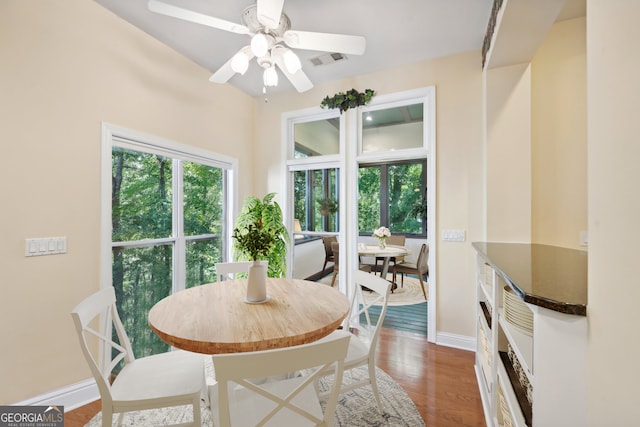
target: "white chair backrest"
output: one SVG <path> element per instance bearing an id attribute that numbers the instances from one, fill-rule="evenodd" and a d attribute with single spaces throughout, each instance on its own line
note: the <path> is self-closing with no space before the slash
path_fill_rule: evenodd
<path id="1" fill-rule="evenodd" d="M 298 346 L 254 352 L 212 355 L 218 384 L 219 427 L 275 426 L 332 426 L 340 386 L 350 337 L 342 336 Z M 335 377 L 323 414 L 316 392 L 315 382 L 320 377 L 320 373 L 329 368 L 333 370 Z M 302 375 L 279 381 L 267 381 L 260 384 L 250 379 L 270 377 L 302 370 Z"/>
<path id="2" fill-rule="evenodd" d="M 114 288 L 110 286 L 88 297 L 74 308 L 71 313 L 79 338 L 82 350 L 98 386 L 101 396 L 110 396 L 110 377 L 114 368 L 122 361 L 129 363 L 135 360 L 129 339 L 118 315 Z M 111 360 L 100 362 L 101 358 L 93 353 L 92 350 L 101 349 L 103 355 L 108 355 Z M 102 318 L 100 325 L 102 330 L 95 330 L 90 325 L 97 321 L 100 316 Z M 112 326 L 114 328 L 119 342 L 113 342 L 111 335 Z M 94 345 L 97 340 L 101 345 Z"/>
<path id="3" fill-rule="evenodd" d="M 368 345 L 370 352 L 375 351 L 377 342 L 387 309 L 391 285 L 389 281 L 369 273 L 359 270 L 352 271 L 352 278 L 354 285 L 350 311 L 347 317 L 346 330 L 357 330 L 357 336 Z M 370 312 L 372 306 L 380 306 L 380 313 L 377 317 Z M 375 298 L 370 298 L 369 303 L 364 297 L 364 293 L 371 293 L 375 294 Z"/>
<path id="4" fill-rule="evenodd" d="M 250 266 L 253 265 L 253 261 L 241 261 L 239 262 L 223 262 L 215 264 L 217 279 L 218 282 L 225 280 L 231 280 L 235 278 L 237 273 L 248 273 Z M 259 262 L 260 264 L 267 266 L 269 261 L 264 260 Z"/>

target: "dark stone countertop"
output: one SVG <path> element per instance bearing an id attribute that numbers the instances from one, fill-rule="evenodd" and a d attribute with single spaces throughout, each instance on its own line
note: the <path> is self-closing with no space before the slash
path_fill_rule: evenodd
<path id="1" fill-rule="evenodd" d="M 473 242 L 472 245 L 483 259 L 508 283 L 519 297 L 528 303 L 566 314 L 586 316 L 587 298 L 587 267 L 588 253 L 584 251 L 540 244 Z"/>

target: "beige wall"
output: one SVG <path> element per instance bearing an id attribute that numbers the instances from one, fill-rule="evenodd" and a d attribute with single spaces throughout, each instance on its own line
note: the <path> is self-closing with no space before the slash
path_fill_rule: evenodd
<path id="1" fill-rule="evenodd" d="M 585 17 L 555 23 L 530 63 L 511 65 L 488 70 L 485 75 L 487 91 L 486 111 L 487 117 L 486 166 L 487 170 L 486 207 L 487 211 L 486 238 L 490 241 L 533 242 L 580 249 L 580 232 L 587 230 L 586 59 Z"/>
<path id="2" fill-rule="evenodd" d="M 463 243 L 442 242 L 437 239 L 431 243 L 437 252 L 437 275 L 438 332 L 470 337 L 475 335 L 474 323 L 475 313 L 475 289 L 473 285 L 474 260 L 470 242 L 482 239 L 482 188 L 481 109 L 482 90 L 480 52 L 474 51 L 446 58 L 318 85 L 305 94 L 290 93 L 268 96 L 268 102 L 258 102 L 256 122 L 256 156 L 265 160 L 256 166 L 254 177 L 254 191 L 259 195 L 272 191 L 282 192 L 283 154 L 280 148 L 281 134 L 280 119 L 283 112 L 318 106 L 325 96 L 354 88 L 361 90 L 372 88 L 379 94 L 387 94 L 432 85 L 436 85 L 437 151 L 437 194 L 438 238 L 442 229 L 462 229 L 467 231 L 467 241 Z"/>
<path id="3" fill-rule="evenodd" d="M 3 200 L 0 255 L 2 270 L 0 306 L 0 339 L 2 346 L 0 361 L 0 404 L 9 404 L 80 381 L 91 376 L 80 352 L 69 313 L 75 304 L 99 287 L 100 142 L 102 121 L 203 148 L 240 159 L 241 175 L 251 175 L 253 158 L 250 146 L 252 139 L 255 101 L 228 85 L 218 86 L 208 82 L 209 73 L 115 16 L 93 1 L 3 0 L 0 6 L 0 123 L 4 159 L 0 174 Z M 24 258 L 24 238 L 68 236 L 68 253 L 61 255 Z M 240 183 L 241 196 L 250 192 L 251 180 L 247 179 Z"/>
<path id="4" fill-rule="evenodd" d="M 491 69 L 485 72 L 486 86 L 486 220 L 486 237 L 482 240 L 504 242 L 530 242 L 531 237 L 531 70 L 529 64 L 518 64 Z"/>
<path id="5" fill-rule="evenodd" d="M 532 157 L 532 199 L 531 242 L 572 248 L 587 249 L 579 245 L 580 232 L 587 230 L 587 182 L 586 45 L 586 18 L 580 18 L 560 22 L 555 24 L 536 53 L 531 65 L 532 95 L 531 99 L 532 129 L 531 147 Z"/>
<path id="6" fill-rule="evenodd" d="M 638 277 L 640 199 L 637 188 L 640 181 L 640 142 L 640 122 L 638 115 L 640 51 L 637 47 L 640 34 L 637 18 L 640 14 L 640 2 L 628 0 L 587 0 L 587 41 L 588 143 L 589 271 L 588 317 L 590 332 L 588 348 L 589 392 L 588 418 L 590 427 L 609 426 L 629 426 L 638 424 L 638 385 L 640 377 L 640 343 L 638 339 L 640 288 Z"/>

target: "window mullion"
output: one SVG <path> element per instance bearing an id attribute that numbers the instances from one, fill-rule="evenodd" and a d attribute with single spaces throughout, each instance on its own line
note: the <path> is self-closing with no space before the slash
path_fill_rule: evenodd
<path id="1" fill-rule="evenodd" d="M 186 246 L 184 232 L 184 198 L 183 161 L 174 158 L 173 163 L 173 193 L 172 202 L 173 206 L 172 215 L 172 233 L 175 239 L 173 250 L 173 292 L 185 289 L 186 251 Z"/>
<path id="2" fill-rule="evenodd" d="M 389 226 L 389 180 L 388 165 L 381 165 L 380 168 L 380 219 L 381 225 Z"/>

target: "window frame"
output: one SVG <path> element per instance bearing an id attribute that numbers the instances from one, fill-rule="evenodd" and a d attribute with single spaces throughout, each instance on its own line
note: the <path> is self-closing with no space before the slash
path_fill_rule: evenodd
<path id="1" fill-rule="evenodd" d="M 388 171 L 389 167 L 400 165 L 418 164 L 422 164 L 422 180 L 421 184 L 422 194 L 424 194 L 424 189 L 428 187 L 428 158 L 398 160 L 388 162 L 360 163 L 358 166 L 359 169 L 370 167 L 381 167 L 380 180 L 380 225 L 389 226 L 389 206 Z M 422 230 L 420 234 L 393 231 L 394 234 L 403 235 L 412 238 L 421 238 L 428 239 L 428 221 L 422 223 Z M 372 231 L 366 231 L 358 230 L 360 236 L 370 236 Z"/>
<path id="2" fill-rule="evenodd" d="M 233 158 L 195 147 L 102 122 L 101 172 L 101 227 L 100 250 L 100 285 L 102 289 L 112 285 L 112 249 L 114 245 L 112 238 L 111 218 L 112 214 L 111 195 L 112 149 L 117 147 L 170 157 L 179 172 L 183 164 L 177 160 L 193 162 L 213 167 L 221 168 L 226 171 L 224 181 L 226 192 L 223 203 L 224 223 L 221 237 L 223 244 L 223 257 L 229 259 L 231 251 L 229 243 L 233 221 L 238 210 L 238 201 L 235 196 L 238 192 L 238 161 Z M 186 243 L 204 239 L 207 235 L 184 236 L 182 231 L 181 216 L 173 212 L 172 234 L 179 229 L 179 234 L 157 239 L 148 239 L 115 244 L 118 246 L 127 248 L 152 246 L 161 243 L 170 243 L 174 245 L 172 293 L 185 288 L 185 259 Z M 181 204 L 183 195 L 183 187 L 181 181 L 175 184 L 172 201 L 173 205 Z M 182 176 L 181 172 L 175 176 Z"/>

